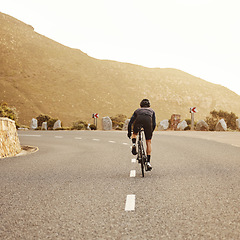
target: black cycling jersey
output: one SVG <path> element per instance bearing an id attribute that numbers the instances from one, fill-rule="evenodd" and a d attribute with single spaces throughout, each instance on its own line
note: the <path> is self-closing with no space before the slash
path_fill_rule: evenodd
<path id="1" fill-rule="evenodd" d="M 128 125 L 128 131 L 130 134 L 131 130 L 133 124 L 133 130 L 134 134 L 137 134 L 141 126 L 142 128 L 143 126 L 146 139 L 146 140 L 150 140 L 152 137 L 152 133 L 154 130 L 156 126 L 156 119 L 154 110 L 150 108 L 142 107 L 143 108 L 138 108 L 133 114 Z"/>

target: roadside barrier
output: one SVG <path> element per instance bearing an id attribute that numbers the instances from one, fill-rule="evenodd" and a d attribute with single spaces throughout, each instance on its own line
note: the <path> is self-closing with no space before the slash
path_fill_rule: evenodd
<path id="1" fill-rule="evenodd" d="M 0 118 L 0 158 L 16 156 L 15 155 L 21 152 L 21 148 L 17 132 L 16 128 L 15 121 L 12 120 L 7 118 Z"/>

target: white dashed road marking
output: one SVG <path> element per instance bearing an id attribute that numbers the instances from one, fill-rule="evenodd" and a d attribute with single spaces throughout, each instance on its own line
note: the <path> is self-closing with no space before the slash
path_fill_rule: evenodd
<path id="1" fill-rule="evenodd" d="M 18 136 L 22 136 L 31 137 L 41 137 L 41 135 L 28 135 L 22 134 L 18 134 Z"/>
<path id="2" fill-rule="evenodd" d="M 135 177 L 136 175 L 136 170 L 131 170 L 130 173 L 130 177 Z"/>
<path id="3" fill-rule="evenodd" d="M 129 194 L 128 196 L 127 194 L 125 206 L 125 211 L 135 211 L 135 198 L 136 198 L 134 194 Z M 27 135 L 19 134 L 19 136 L 34 137 L 40 137 L 43 135 Z M 136 177 L 136 170 L 131 170 L 130 173 L 130 177 Z M 64 137 L 62 136 L 53 136 L 56 138 L 61 139 Z M 132 163 L 136 163 L 136 159 L 131 159 Z M 79 137 L 75 137 L 76 140 L 80 140 L 83 138 Z M 112 143 L 117 143 L 114 141 L 110 140 L 107 142 Z M 100 139 L 91 139 L 94 141 L 100 141 Z M 128 145 L 130 144 L 123 142 L 125 143 L 121 143 L 124 145 Z M 131 146 L 130 147 L 131 149 Z"/>
<path id="4" fill-rule="evenodd" d="M 132 195 L 127 195 L 125 207 L 125 211 L 134 211 L 135 209 L 135 195 L 131 194 Z"/>

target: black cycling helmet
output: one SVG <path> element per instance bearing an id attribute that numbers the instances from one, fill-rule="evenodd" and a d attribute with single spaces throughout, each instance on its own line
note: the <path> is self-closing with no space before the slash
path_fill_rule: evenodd
<path id="1" fill-rule="evenodd" d="M 143 99 L 140 104 L 141 107 L 150 107 L 150 101 L 147 99 Z"/>

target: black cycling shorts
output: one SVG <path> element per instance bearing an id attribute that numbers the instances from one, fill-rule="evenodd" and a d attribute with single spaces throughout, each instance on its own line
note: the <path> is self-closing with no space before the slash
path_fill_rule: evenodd
<path id="1" fill-rule="evenodd" d="M 133 125 L 133 133 L 137 135 L 141 128 L 145 129 L 144 130 L 144 132 L 146 140 L 151 140 L 152 138 L 152 118 L 150 116 L 144 115 L 138 115 Z"/>

